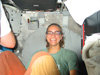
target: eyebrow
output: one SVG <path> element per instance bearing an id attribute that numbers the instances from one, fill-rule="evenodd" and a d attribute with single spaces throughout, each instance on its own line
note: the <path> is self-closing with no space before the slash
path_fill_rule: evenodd
<path id="1" fill-rule="evenodd" d="M 62 32 L 60 31 L 53 31 L 56 32 Z M 49 32 L 54 32 L 52 31 L 46 31 Z"/>

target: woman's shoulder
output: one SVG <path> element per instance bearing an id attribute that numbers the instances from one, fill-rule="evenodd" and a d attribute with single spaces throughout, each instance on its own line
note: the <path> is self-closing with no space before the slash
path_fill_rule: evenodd
<path id="1" fill-rule="evenodd" d="M 77 54 L 73 51 L 65 48 L 60 49 L 62 50 L 64 54 L 71 54 L 75 55 Z"/>
<path id="2" fill-rule="evenodd" d="M 65 59 L 65 60 L 74 61 L 74 60 L 77 61 L 78 60 L 78 56 L 77 55 L 74 51 L 67 49 L 63 49 L 63 55 Z M 69 58 L 70 58 L 70 59 L 69 60 Z"/>

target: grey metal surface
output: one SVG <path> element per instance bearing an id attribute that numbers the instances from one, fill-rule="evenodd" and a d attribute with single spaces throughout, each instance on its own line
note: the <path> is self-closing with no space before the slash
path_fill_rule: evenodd
<path id="1" fill-rule="evenodd" d="M 25 66 L 26 66 L 31 58 L 33 53 L 36 51 L 46 48 L 45 35 L 46 29 L 43 27 L 41 27 L 38 29 L 29 36 L 26 40 L 23 47 L 22 54 L 22 61 Z"/>

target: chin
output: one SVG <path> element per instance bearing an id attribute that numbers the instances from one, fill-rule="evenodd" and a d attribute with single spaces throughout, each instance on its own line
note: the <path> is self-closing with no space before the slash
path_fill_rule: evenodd
<path id="1" fill-rule="evenodd" d="M 57 44 L 50 44 L 50 46 L 57 46 Z"/>

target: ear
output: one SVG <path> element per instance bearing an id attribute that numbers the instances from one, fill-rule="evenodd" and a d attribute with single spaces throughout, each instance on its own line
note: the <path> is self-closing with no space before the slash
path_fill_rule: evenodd
<path id="1" fill-rule="evenodd" d="M 47 38 L 47 34 L 45 34 L 46 39 Z"/>
<path id="2" fill-rule="evenodd" d="M 63 35 L 62 33 L 60 41 L 61 39 L 62 41 Z"/>

